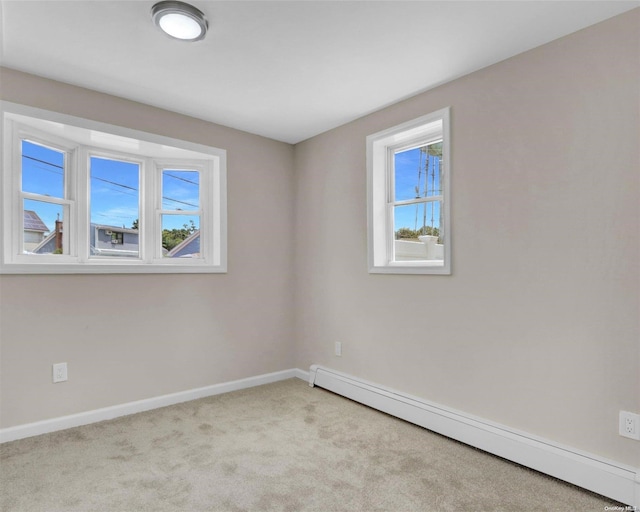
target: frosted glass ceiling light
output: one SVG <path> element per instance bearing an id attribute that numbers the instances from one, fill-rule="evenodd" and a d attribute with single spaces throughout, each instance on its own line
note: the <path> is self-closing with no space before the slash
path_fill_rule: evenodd
<path id="1" fill-rule="evenodd" d="M 151 10 L 151 15 L 154 23 L 163 31 L 170 36 L 174 38 L 186 41 L 197 41 L 204 38 L 208 27 L 208 23 L 204 14 L 196 8 L 186 3 L 178 1 L 163 1 L 154 5 Z"/>

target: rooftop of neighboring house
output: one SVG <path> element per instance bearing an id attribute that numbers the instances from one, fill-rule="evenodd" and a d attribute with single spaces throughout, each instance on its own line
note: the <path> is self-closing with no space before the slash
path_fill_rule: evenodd
<path id="1" fill-rule="evenodd" d="M 91 223 L 91 228 L 96 228 L 100 230 L 119 232 L 126 233 L 133 233 L 137 234 L 138 233 L 138 229 L 134 229 L 130 228 L 120 227 L 109 225 L 103 225 Z"/>
<path id="2" fill-rule="evenodd" d="M 169 251 L 167 255 L 169 257 L 193 257 L 200 254 L 199 238 L 200 234 L 200 230 L 196 230 L 179 244 Z"/>
<path id="3" fill-rule="evenodd" d="M 29 210 L 24 210 L 24 231 L 32 231 L 45 233 L 50 231 L 48 227 L 44 223 L 41 219 L 36 212 Z"/>

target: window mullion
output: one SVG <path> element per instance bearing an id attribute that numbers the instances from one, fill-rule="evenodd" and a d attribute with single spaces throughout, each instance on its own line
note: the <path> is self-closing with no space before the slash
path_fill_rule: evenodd
<path id="1" fill-rule="evenodd" d="M 76 201 L 75 212 L 72 214 L 74 227 L 72 232 L 76 234 L 75 239 L 77 255 L 80 262 L 84 263 L 89 259 L 90 251 L 90 236 L 89 232 L 90 226 L 90 204 L 89 155 L 86 147 L 79 147 L 75 152 L 74 159 L 75 172 L 73 192 L 75 195 Z"/>
<path id="2" fill-rule="evenodd" d="M 211 202 L 213 199 L 211 196 L 212 174 L 211 169 L 207 169 L 207 172 L 201 172 L 200 177 L 199 202 L 201 211 L 200 224 L 201 241 L 200 239 L 201 256 L 206 261 L 210 263 L 213 259 L 214 246 L 213 248 L 214 229 L 209 228 L 214 226 L 217 220 L 211 214 Z"/>
<path id="3" fill-rule="evenodd" d="M 83 231 L 83 221 L 87 216 L 88 208 L 86 204 L 80 204 L 83 200 L 87 202 L 87 193 L 86 178 L 87 174 L 86 165 L 86 154 L 84 154 L 81 147 L 76 148 L 67 152 L 65 160 L 65 184 L 67 197 L 70 202 L 67 213 L 68 219 L 68 225 L 67 229 L 72 236 L 63 237 L 63 244 L 68 244 L 66 247 L 70 255 L 77 257 L 80 261 L 84 261 L 85 255 L 83 249 L 89 244 L 85 244 L 83 238 L 88 236 L 85 229 Z"/>
<path id="4" fill-rule="evenodd" d="M 156 215 L 157 203 L 160 192 L 160 187 L 158 181 L 159 175 L 155 161 L 149 157 L 143 161 L 141 166 L 140 187 L 140 214 L 141 218 L 139 224 L 140 256 L 141 260 L 146 263 L 152 263 L 157 256 L 157 220 Z"/>

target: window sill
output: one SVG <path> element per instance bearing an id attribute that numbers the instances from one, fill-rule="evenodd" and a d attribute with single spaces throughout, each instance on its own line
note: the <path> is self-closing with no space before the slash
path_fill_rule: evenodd
<path id="1" fill-rule="evenodd" d="M 0 267 L 0 274 L 120 274 L 171 274 L 194 273 L 227 273 L 226 266 L 218 265 L 209 265 L 204 263 L 162 264 L 134 263 L 129 262 L 116 264 L 110 261 L 109 263 L 73 264 L 66 263 L 54 264 L 7 264 Z"/>
<path id="2" fill-rule="evenodd" d="M 369 268 L 369 273 L 378 274 L 404 274 L 427 275 L 451 275 L 451 271 L 450 267 L 444 265 L 440 262 L 429 262 L 421 261 L 419 262 L 393 262 L 383 266 L 373 266 Z"/>

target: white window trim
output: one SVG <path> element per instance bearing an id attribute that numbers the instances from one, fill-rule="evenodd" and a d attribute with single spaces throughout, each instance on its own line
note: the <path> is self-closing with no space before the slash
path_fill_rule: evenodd
<path id="1" fill-rule="evenodd" d="M 451 240 L 450 185 L 451 162 L 450 155 L 450 109 L 448 107 L 368 136 L 366 140 L 367 180 L 368 262 L 370 273 L 395 274 L 436 274 L 447 275 L 451 274 Z M 393 152 L 404 147 L 409 147 L 418 143 L 442 138 L 443 143 L 442 205 L 444 224 L 443 234 L 444 242 L 444 262 L 427 261 L 393 261 L 393 215 L 390 211 L 390 192 L 393 188 Z M 442 132 L 438 127 L 434 132 L 434 126 L 438 121 L 442 121 Z"/>
<path id="2" fill-rule="evenodd" d="M 0 102 L 0 139 L 3 144 L 3 152 L 0 191 L 2 218 L 0 225 L 0 274 L 187 273 L 226 273 L 227 266 L 226 150 L 221 149 L 8 102 Z M 36 142 L 63 147 L 69 154 L 76 172 L 71 173 L 73 180 L 65 180 L 66 199 L 60 202 L 68 206 L 70 223 L 65 229 L 73 230 L 74 236 L 65 237 L 70 244 L 68 255 L 45 255 L 33 256 L 18 254 L 23 228 L 22 188 L 20 181 L 20 162 L 15 139 L 18 128 Z M 89 258 L 88 230 L 89 222 L 88 172 L 77 172 L 79 158 L 89 159 L 89 155 L 116 155 L 141 163 L 140 190 L 141 219 L 148 224 L 140 229 L 140 259 L 124 260 Z M 155 164 L 178 163 L 189 163 L 200 172 L 200 201 L 201 258 L 183 259 L 162 258 L 157 235 L 145 236 L 157 228 L 161 213 L 159 177 L 162 171 Z M 80 141 L 69 135 L 65 128 L 76 134 L 80 134 L 88 139 Z"/>
<path id="3" fill-rule="evenodd" d="M 153 162 L 155 166 L 154 172 L 156 173 L 155 182 L 158 188 L 155 192 L 155 196 L 160 202 L 154 210 L 153 215 L 153 221 L 158 230 L 162 224 L 162 215 L 196 215 L 200 216 L 200 231 L 207 231 L 209 222 L 210 221 L 203 205 L 211 204 L 212 198 L 212 183 L 210 183 L 213 178 L 210 163 L 192 162 L 185 166 L 185 160 L 157 159 Z M 182 211 L 162 209 L 161 196 L 162 172 L 167 169 L 179 169 L 181 168 L 198 171 L 200 175 L 200 202 L 199 200 L 200 208 L 197 210 L 186 210 Z M 158 239 L 156 244 L 150 248 L 153 254 L 153 259 L 155 263 L 161 264 L 167 259 L 162 257 L 162 251 L 161 240 Z M 214 237 L 209 237 L 205 240 L 201 239 L 201 243 L 206 242 L 200 248 L 205 247 L 203 253 L 208 254 L 212 253 L 215 249 L 212 241 L 217 238 L 215 233 L 216 225 L 215 221 L 212 226 L 214 233 Z"/>

